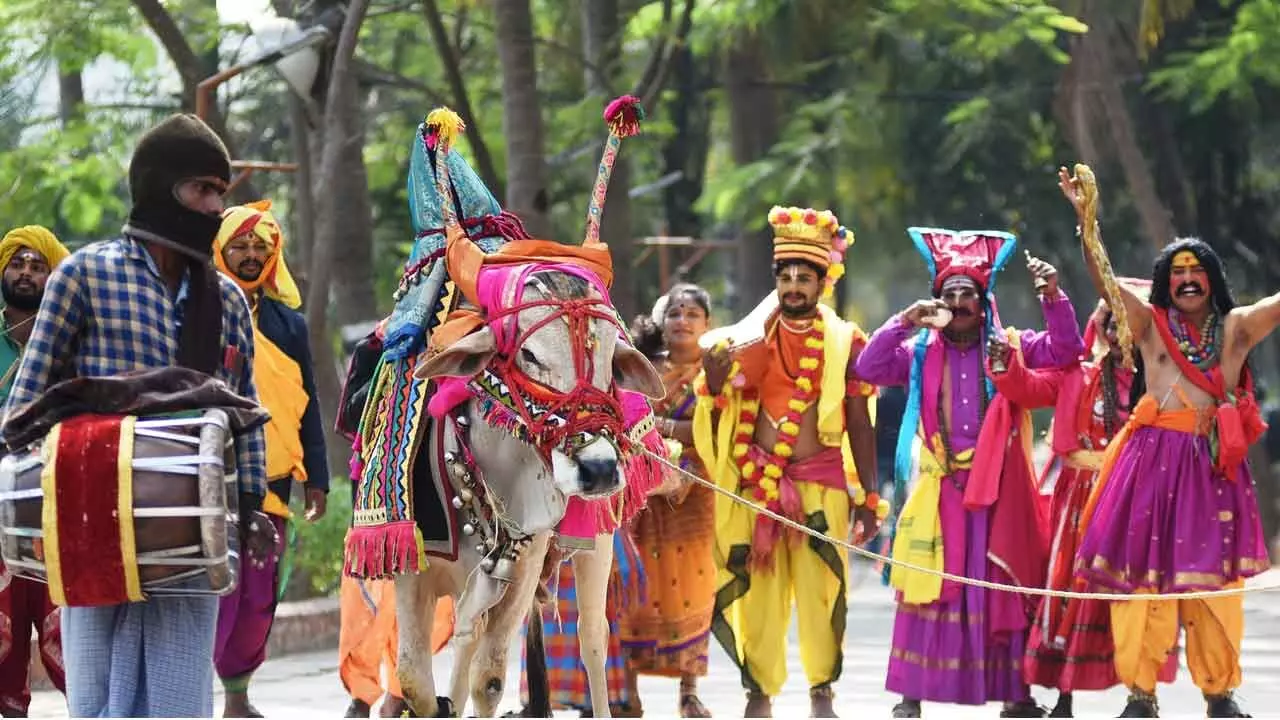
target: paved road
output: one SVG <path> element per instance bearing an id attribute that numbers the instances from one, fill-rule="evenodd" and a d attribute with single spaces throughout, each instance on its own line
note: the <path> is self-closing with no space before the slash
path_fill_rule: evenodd
<path id="1" fill-rule="evenodd" d="M 845 718 L 869 713 L 884 718 L 897 699 L 882 689 L 893 617 L 890 592 L 879 584 L 867 565 L 856 559 L 852 577 L 844 674 L 837 688 L 837 704 Z M 348 701 L 336 673 L 336 651 L 287 656 L 267 663 L 256 676 L 252 691 L 255 705 L 269 717 L 340 717 Z M 1254 717 L 1280 716 L 1280 591 L 1250 594 L 1246 600 L 1247 619 L 1243 655 L 1244 683 L 1236 695 Z M 717 717 L 741 717 L 744 698 L 732 666 L 713 641 L 710 675 L 702 681 L 701 698 Z M 1166 717 L 1204 717 L 1204 703 L 1184 667 L 1176 684 L 1161 690 L 1161 703 Z M 792 681 L 774 706 L 776 717 L 805 717 L 808 713 L 808 701 L 798 655 L 793 623 L 788 661 Z M 642 677 L 639 688 L 649 717 L 676 717 L 674 681 Z M 1078 717 L 1115 717 L 1124 702 L 1124 689 L 1080 695 L 1075 702 Z M 32 700 L 32 718 L 67 718 L 61 694 L 42 691 Z M 997 717 L 997 704 L 983 709 L 925 705 L 925 715 L 932 718 Z M 519 647 L 515 647 L 503 711 L 517 708 Z M 448 649 L 437 657 L 437 678 L 446 678 L 453 654 Z M 1256 579 L 1256 585 L 1280 585 L 1280 569 Z M 1054 692 L 1036 688 L 1033 692 L 1042 703 L 1053 704 Z M 557 716 L 574 717 L 575 713 L 561 713 Z M 220 712 L 220 694 L 215 706 Z"/>

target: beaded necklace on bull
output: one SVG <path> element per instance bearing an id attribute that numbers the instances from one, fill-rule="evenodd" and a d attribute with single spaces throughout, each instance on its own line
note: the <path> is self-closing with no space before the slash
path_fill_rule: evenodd
<path id="1" fill-rule="evenodd" d="M 562 393 L 540 386 L 517 368 L 511 351 L 473 378 L 470 389 L 487 406 L 486 419 L 508 426 L 516 436 L 535 448 L 549 466 L 552 449 L 585 443 L 598 434 L 627 450 L 645 430 L 641 425 L 628 436 L 622 424 L 622 410 L 616 398 L 592 385 L 591 351 L 594 339 L 587 333 L 591 319 L 604 319 L 626 334 L 618 314 L 602 299 L 559 300 L 543 288 L 544 300 L 518 302 L 512 307 L 488 311 L 488 321 L 506 318 L 533 307 L 550 307 L 553 312 L 519 334 L 513 345 L 517 349 L 532 332 L 559 318 L 570 326 L 577 382 L 570 392 Z M 462 533 L 469 537 L 480 534 L 475 550 L 484 557 L 479 566 L 497 580 L 508 582 L 513 578 L 515 563 L 532 538 L 527 536 L 513 537 L 513 529 L 502 523 L 500 515 L 488 498 L 467 438 L 469 422 L 460 408 L 453 416 L 459 453 L 445 453 L 446 470 L 455 493 L 451 505 L 465 514 Z M 637 135 L 644 112 L 637 98 L 627 95 L 610 102 L 603 115 L 610 130 L 589 205 L 584 245 L 599 244 L 600 219 L 609 181 L 622 137 Z M 449 148 L 465 126 L 458 114 L 443 108 L 428 115 L 426 125 L 433 131 L 436 144 L 436 187 L 444 202 L 441 209 L 445 228 L 458 226 L 446 161 Z"/>

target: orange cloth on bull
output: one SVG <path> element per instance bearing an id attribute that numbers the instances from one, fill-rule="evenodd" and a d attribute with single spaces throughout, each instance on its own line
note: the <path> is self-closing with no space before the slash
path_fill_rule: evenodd
<path id="1" fill-rule="evenodd" d="M 276 219 L 269 211 L 271 204 L 268 199 L 244 205 L 227 208 L 222 215 L 222 225 L 215 238 L 213 258 L 216 266 L 221 272 L 236 282 L 247 295 L 263 290 L 267 296 L 279 301 L 291 309 L 298 309 L 301 305 L 300 293 L 284 259 L 284 236 Z M 222 252 L 230 240 L 251 233 L 265 242 L 271 249 L 271 254 L 265 261 L 257 280 L 247 281 L 237 277 L 227 266 Z"/>
<path id="2" fill-rule="evenodd" d="M 447 230 L 446 261 L 450 278 L 470 303 L 478 308 L 477 282 L 480 270 L 485 266 L 544 262 L 571 264 L 595 273 L 607 287 L 611 286 L 613 276 L 611 256 L 608 247 L 603 244 L 575 246 L 552 241 L 531 239 L 508 241 L 493 253 L 486 253 L 469 238 L 461 228 L 454 226 Z M 447 320 L 432 332 L 430 346 L 434 349 L 445 348 L 481 326 L 484 322 L 478 309 L 460 308 L 451 312 Z"/>

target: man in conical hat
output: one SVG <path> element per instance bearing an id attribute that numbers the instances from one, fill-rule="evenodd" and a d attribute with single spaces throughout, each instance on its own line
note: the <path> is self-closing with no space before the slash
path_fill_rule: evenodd
<path id="1" fill-rule="evenodd" d="M 884 509 L 876 492 L 875 443 L 868 402 L 876 390 L 854 373 L 855 360 L 867 339 L 862 330 L 819 301 L 844 268 L 838 263 L 852 236 L 829 210 L 774 206 L 767 218 L 773 232 L 777 306 L 764 321 L 764 336 L 731 353 L 722 345 L 703 355 L 705 373 L 698 383 L 693 431 L 696 449 L 717 484 L 811 529 L 843 541 L 849 539 L 851 513 L 868 537 L 875 535 Z M 799 613 L 800 651 L 809 686 L 813 717 L 834 717 L 833 688 L 841 673 L 845 610 L 847 552 L 833 545 L 815 544 L 808 537 L 729 499 L 716 497 L 718 586 L 711 630 L 739 668 L 747 694 L 746 717 L 768 717 L 786 678 L 786 644 L 793 594 Z M 847 466 L 842 448 L 851 445 L 854 467 Z"/>
<path id="2" fill-rule="evenodd" d="M 858 374 L 877 385 L 906 385 L 908 396 L 895 457 L 895 497 L 904 497 L 892 543 L 893 560 L 971 578 L 1032 586 L 1042 584 L 1048 555 L 1047 526 L 1031 466 L 1030 414 L 995 391 L 986 377 L 985 341 L 1004 334 L 1029 367 L 1061 367 L 1074 363 L 1084 349 L 1071 303 L 1058 286 L 1056 269 L 1040 260 L 1030 259 L 1027 266 L 1038 279 L 1047 332 L 1014 331 L 1000 327 L 994 291 L 997 273 L 1016 251 L 1016 237 L 1006 232 L 911 228 L 908 232 L 931 272 L 931 296 L 890 317 L 873 335 L 857 362 Z M 1042 717 L 1021 674 L 1029 611 L 1020 596 L 957 583 L 894 565 L 889 582 L 899 592 L 886 689 L 903 697 L 892 713 L 896 717 L 920 717 L 922 701 L 975 705 L 1002 700 L 1006 717 Z M 918 478 L 909 496 L 905 491 L 916 433 L 921 435 Z"/>
<path id="3" fill-rule="evenodd" d="M 305 483 L 306 518 L 313 523 L 324 516 L 329 483 L 326 449 L 305 318 L 299 310 L 301 297 L 284 258 L 285 237 L 267 201 L 226 208 L 212 247 L 215 267 L 243 290 L 252 314 L 255 350 L 252 368 L 261 403 L 272 415 L 265 429 L 268 490 L 263 506 L 281 538 L 286 537 L 286 523 L 293 517 L 288 505 L 293 481 Z M 283 579 L 277 555 L 260 565 L 248 563 L 242 567 L 235 590 L 221 598 L 214 655 L 214 665 L 225 691 L 223 717 L 260 717 L 248 698 L 248 687 L 253 672 L 263 664 Z"/>

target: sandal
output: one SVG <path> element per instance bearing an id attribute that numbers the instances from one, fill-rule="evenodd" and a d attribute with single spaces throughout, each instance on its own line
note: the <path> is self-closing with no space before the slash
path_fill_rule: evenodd
<path id="1" fill-rule="evenodd" d="M 679 700 L 679 705 L 680 717 L 685 718 L 711 718 L 712 716 L 709 710 L 705 707 L 696 694 L 683 694 Z"/>

